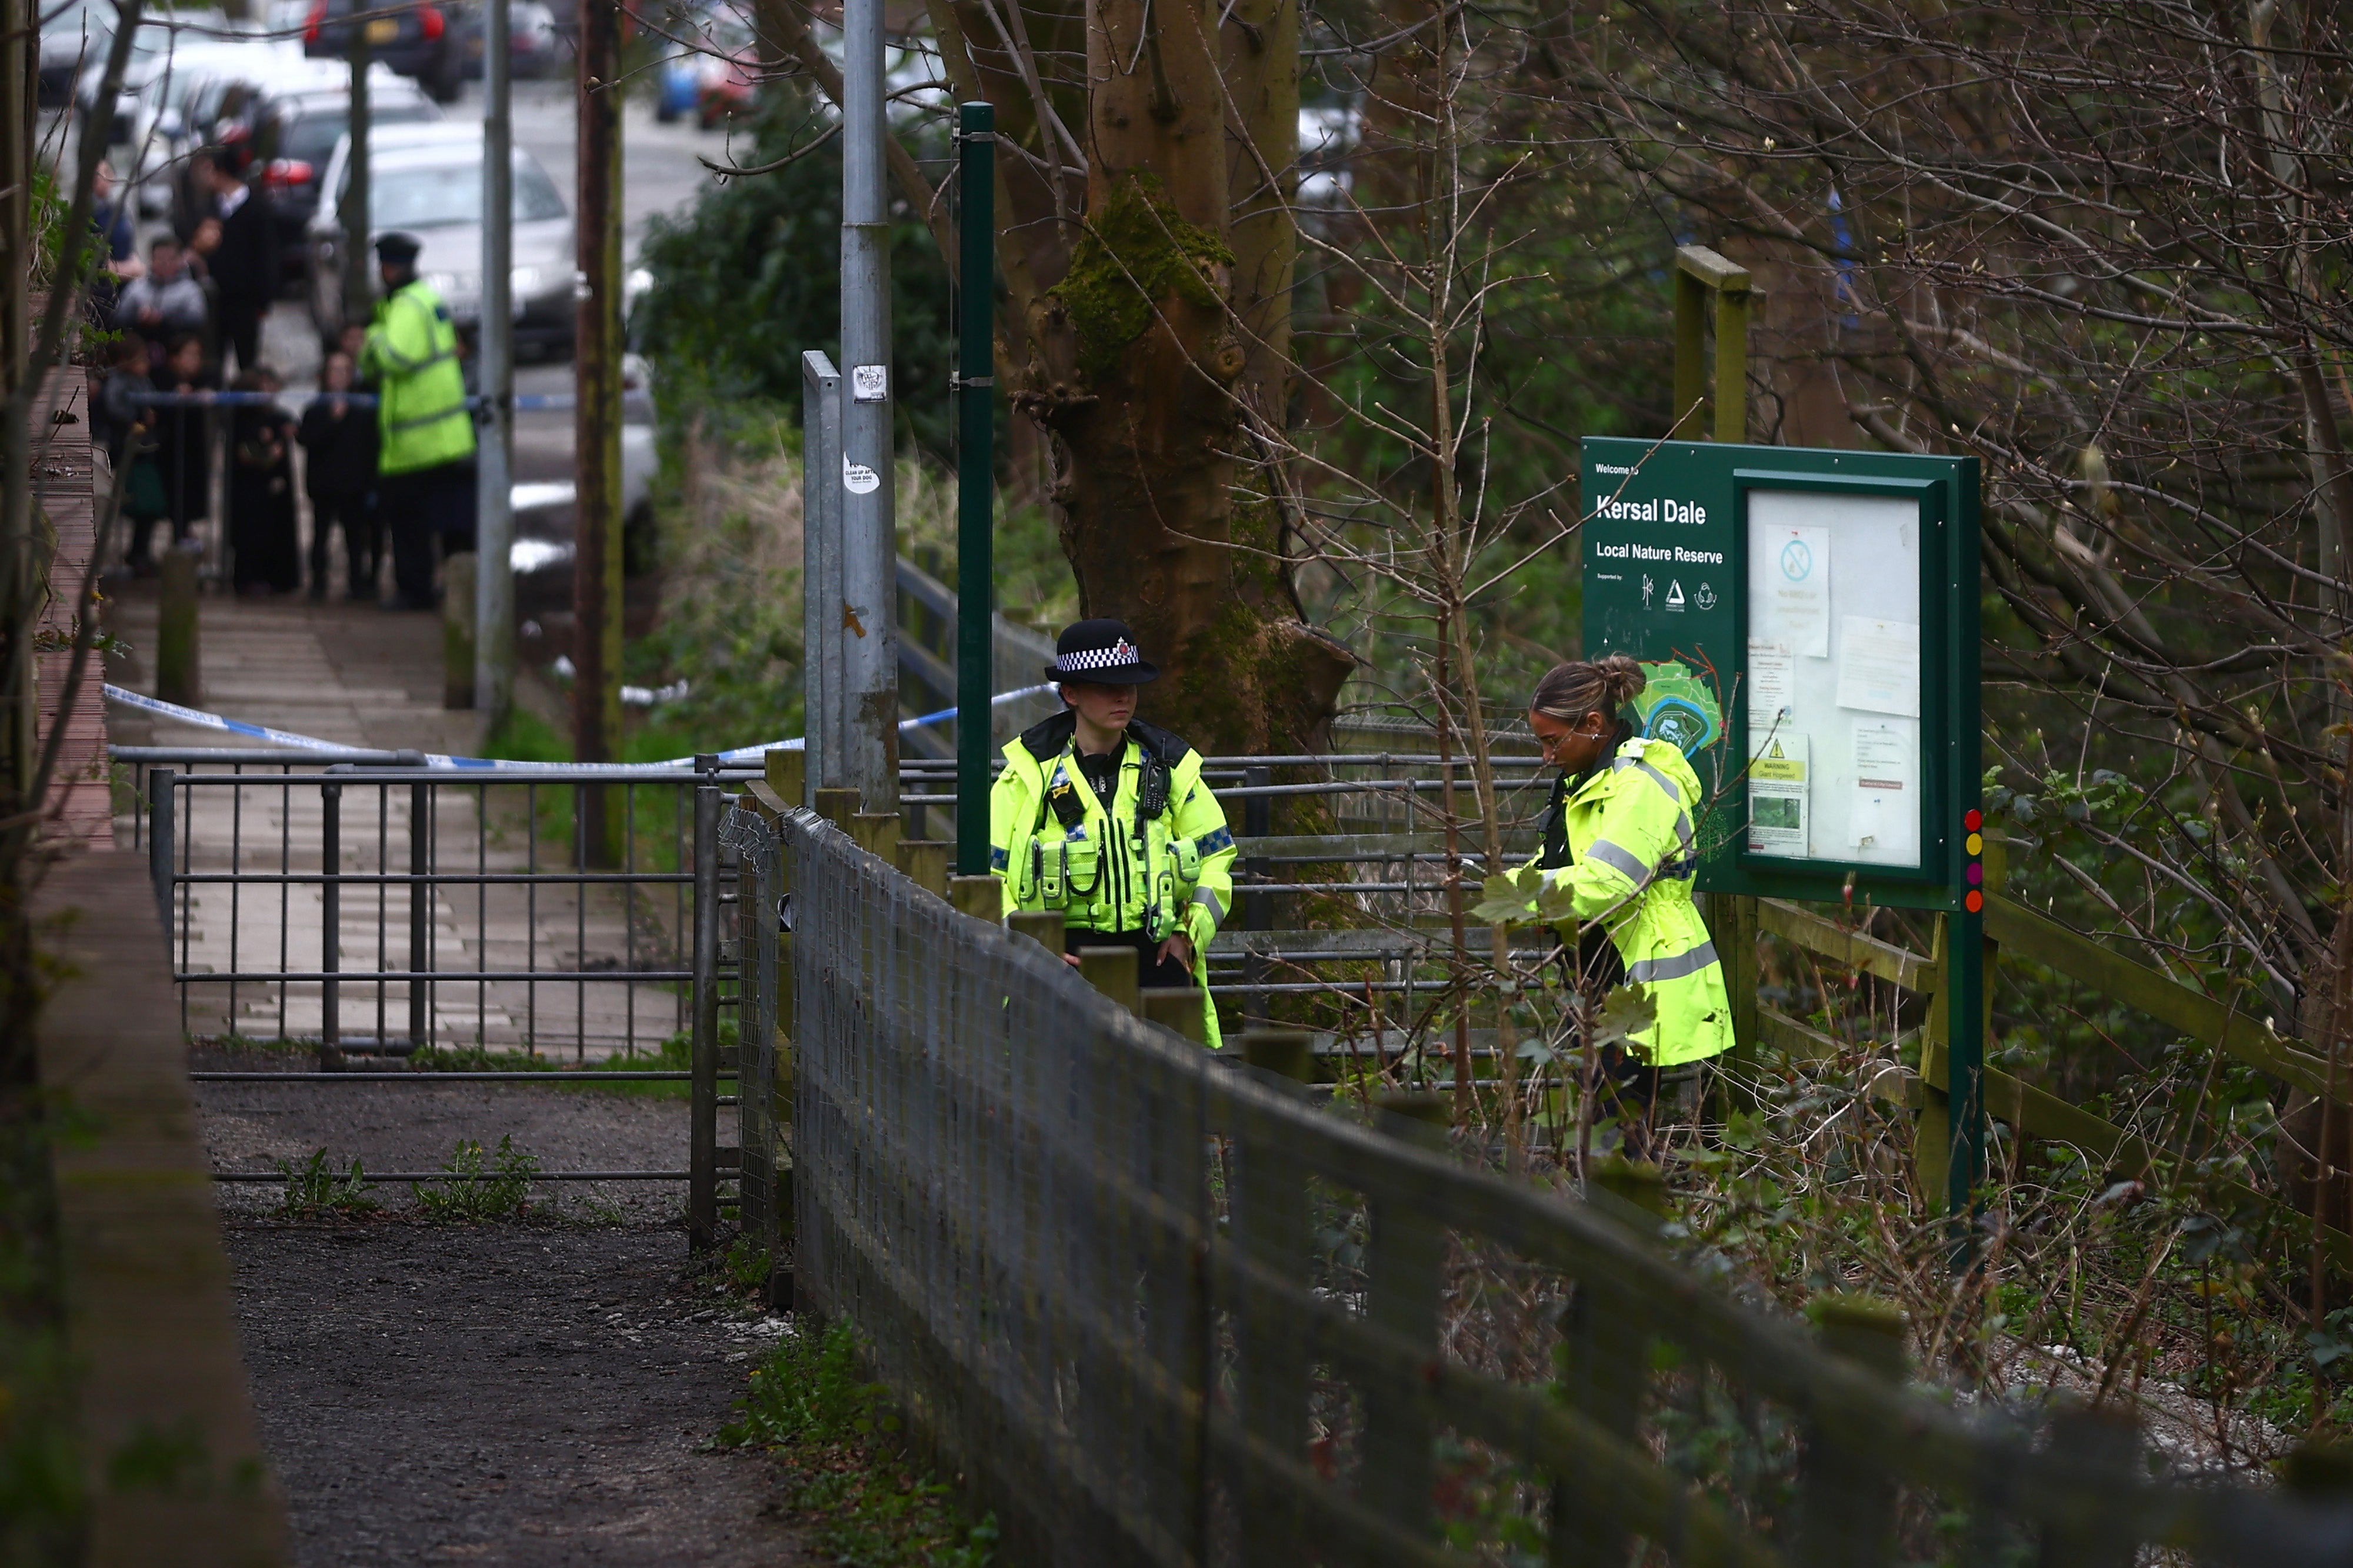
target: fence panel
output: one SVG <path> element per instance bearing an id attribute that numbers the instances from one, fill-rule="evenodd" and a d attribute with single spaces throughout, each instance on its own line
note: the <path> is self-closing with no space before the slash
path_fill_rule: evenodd
<path id="1" fill-rule="evenodd" d="M 2222 1486 L 2172 1486 L 1986 1400 L 1971 1414 L 1902 1383 L 1887 1355 L 1832 1351 L 1791 1321 L 1736 1303 L 1673 1260 L 1641 1226 L 1542 1186 L 1466 1167 L 1415 1124 L 1372 1128 L 1132 1016 L 1038 944 L 961 915 L 811 815 L 780 820 L 793 891 L 797 1290 L 808 1307 L 849 1316 L 944 1470 L 967 1476 L 1001 1517 L 1006 1560 L 1037 1564 L 1524 1561 L 1620 1563 L 1637 1539 L 1655 1563 L 1781 1564 L 1833 1540 L 1840 1561 L 2127 1562 L 2160 1547 L 2202 1562 L 2302 1568 L 2353 1554 L 2353 1510 Z"/>

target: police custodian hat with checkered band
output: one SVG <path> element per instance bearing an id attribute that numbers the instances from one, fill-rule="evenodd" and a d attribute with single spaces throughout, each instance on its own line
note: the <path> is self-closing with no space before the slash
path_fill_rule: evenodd
<path id="1" fill-rule="evenodd" d="M 1115 619 L 1086 619 L 1070 626 L 1058 637 L 1056 662 L 1045 668 L 1045 675 L 1052 681 L 1079 681 L 1110 685 L 1149 683 L 1157 679 L 1158 669 L 1143 660 L 1127 625 Z"/>

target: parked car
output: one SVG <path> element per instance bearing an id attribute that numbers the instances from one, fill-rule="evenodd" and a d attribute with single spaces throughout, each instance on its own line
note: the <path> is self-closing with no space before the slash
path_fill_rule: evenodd
<path id="1" fill-rule="evenodd" d="M 696 56 L 701 69 L 696 101 L 698 123 L 705 131 L 714 128 L 724 119 L 748 110 L 754 103 L 761 73 L 752 28 L 731 10 L 714 12 L 706 33 L 713 53 Z"/>
<path id="2" fill-rule="evenodd" d="M 439 290 L 460 328 L 470 331 L 480 325 L 483 140 L 479 121 L 381 127 L 370 136 L 370 233 L 405 230 L 423 243 L 417 268 Z M 575 226 L 568 206 L 536 159 L 521 147 L 513 150 L 512 264 L 513 336 L 519 355 L 569 356 L 575 334 Z M 348 176 L 350 137 L 343 137 L 327 164 L 320 208 L 311 222 L 310 310 L 323 342 L 336 340 L 343 323 L 342 271 L 348 259 L 337 209 Z M 373 270 L 373 257 L 360 261 Z"/>
<path id="3" fill-rule="evenodd" d="M 39 25 L 39 61 L 37 69 L 37 101 L 41 108 L 61 107 L 72 101 L 76 82 L 90 61 L 101 58 L 111 35 L 111 9 L 87 0 L 71 0 L 43 16 Z"/>
<path id="4" fill-rule="evenodd" d="M 132 140 L 139 104 L 188 51 L 197 47 L 237 40 L 227 20 L 218 10 L 173 10 L 143 15 L 134 33 L 108 142 L 118 145 Z M 94 6 L 90 13 L 90 46 L 74 92 L 74 102 L 85 124 L 95 105 L 111 47 L 112 15 L 109 7 Z"/>
<path id="5" fill-rule="evenodd" d="M 290 45 L 269 44 L 217 55 L 207 54 L 190 72 L 181 92 L 179 67 L 174 72 L 173 89 L 154 121 L 165 171 L 166 207 L 174 231 L 185 240 L 211 206 L 195 153 L 209 147 L 228 147 L 248 162 L 256 155 L 253 142 L 259 109 L 280 93 L 348 91 L 348 70 L 339 63 L 308 59 Z M 413 85 L 380 70 L 371 78 L 391 90 L 415 95 Z"/>
<path id="6" fill-rule="evenodd" d="M 129 153 L 117 154 L 117 170 L 138 185 L 142 215 L 153 216 L 171 212 L 175 178 L 185 172 L 186 155 L 203 142 L 206 126 L 190 120 L 193 103 L 217 101 L 218 89 L 226 80 L 249 79 L 288 65 L 304 67 L 298 49 L 290 44 L 259 39 L 183 39 L 172 52 L 167 68 L 152 78 L 137 99 L 127 103 Z"/>
<path id="7" fill-rule="evenodd" d="M 280 237 L 286 277 L 299 279 L 309 265 L 311 220 L 316 214 L 330 160 L 349 130 L 350 97 L 347 74 L 336 86 L 266 92 L 248 107 L 249 137 L 262 187 L 270 199 Z M 441 121 L 442 112 L 417 85 L 405 78 L 371 72 L 369 107 L 373 128 Z"/>
<path id="8" fill-rule="evenodd" d="M 515 80 L 554 76 L 567 55 L 553 10 L 543 0 L 509 0 L 510 70 Z M 459 24 L 464 75 L 468 79 L 481 79 L 485 69 L 484 23 L 488 7 L 479 4 L 467 6 Z"/>
<path id="9" fill-rule="evenodd" d="M 349 58 L 352 18 L 355 14 L 377 12 L 365 22 L 365 36 L 373 58 L 383 62 L 395 72 L 413 79 L 438 102 L 448 103 L 459 95 L 463 75 L 463 59 L 451 7 L 419 0 L 387 10 L 372 0 L 314 0 L 303 37 L 304 51 L 314 58 Z"/>

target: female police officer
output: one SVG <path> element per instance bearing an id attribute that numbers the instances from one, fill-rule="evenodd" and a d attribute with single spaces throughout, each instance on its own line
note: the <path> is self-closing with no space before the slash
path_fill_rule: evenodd
<path id="1" fill-rule="evenodd" d="M 1066 710 L 1027 730 L 1004 748 L 1005 766 L 991 795 L 991 868 L 1005 881 L 1008 908 L 1063 912 L 1068 952 L 1084 946 L 1134 946 L 1145 987 L 1200 986 L 1208 1045 L 1219 1044 L 1216 1013 L 1206 991 L 1206 949 L 1229 905 L 1235 847 L 1220 806 L 1201 779 L 1199 753 L 1174 734 L 1134 719 L 1138 687 L 1157 678 L 1121 621 L 1090 618 L 1063 631 L 1048 678 L 1058 682 Z"/>
<path id="2" fill-rule="evenodd" d="M 1646 683 L 1638 661 L 1622 654 L 1556 667 L 1540 680 L 1531 702 L 1530 723 L 1546 762 L 1561 767 L 1545 821 L 1543 847 L 1534 863 L 1549 870 L 1548 884 L 1568 890 L 1576 921 L 1562 931 L 1588 995 L 1622 984 L 1641 985 L 1656 1009 L 1655 1024 L 1632 1035 L 1633 1052 L 1609 1047 L 1604 1061 L 1635 1149 L 1645 1142 L 1661 1069 L 1713 1057 L 1731 1045 L 1730 1015 L 1722 968 L 1691 896 L 1696 864 L 1693 825 L 1703 798 L 1698 778 L 1672 742 L 1638 736 L 1624 711 Z"/>

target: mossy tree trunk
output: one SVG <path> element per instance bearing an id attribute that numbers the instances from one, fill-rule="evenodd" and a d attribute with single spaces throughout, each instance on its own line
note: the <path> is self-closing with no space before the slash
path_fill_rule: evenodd
<path id="1" fill-rule="evenodd" d="M 1065 271 L 1031 303 L 1013 401 L 1048 431 L 1053 455 L 1052 502 L 1085 614 L 1125 619 L 1165 676 L 1145 696 L 1145 714 L 1215 753 L 1320 745 L 1351 656 L 1303 622 L 1292 586 L 1280 478 L 1249 487 L 1273 499 L 1237 508 L 1238 461 L 1250 458 L 1250 418 L 1280 426 L 1287 396 L 1288 311 L 1295 238 L 1288 201 L 1296 146 L 1298 34 L 1288 0 L 1236 7 L 1222 46 L 1203 4 L 1102 0 L 1088 11 L 1085 213 Z"/>

